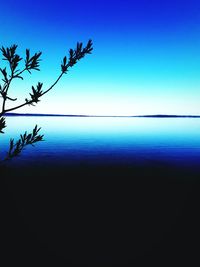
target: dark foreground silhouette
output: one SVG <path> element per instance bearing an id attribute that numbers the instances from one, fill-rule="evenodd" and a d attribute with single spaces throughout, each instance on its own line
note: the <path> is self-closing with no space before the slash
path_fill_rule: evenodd
<path id="1" fill-rule="evenodd" d="M 151 164 L 144 166 L 114 166 L 102 164 L 98 166 L 83 163 L 76 166 L 45 166 L 41 164 L 37 166 L 27 166 L 27 168 L 1 168 L 1 187 L 1 220 L 4 224 L 1 228 L 1 242 L 3 246 L 1 260 L 5 260 L 9 264 L 18 263 L 25 266 L 69 266 L 73 264 L 82 264 L 86 263 L 92 266 L 102 266 L 102 264 L 127 264 L 139 266 L 152 263 L 161 266 L 180 266 L 183 262 L 192 266 L 193 261 L 200 263 L 199 257 L 200 201 L 200 171 L 188 169 L 183 167 L 157 166 Z"/>

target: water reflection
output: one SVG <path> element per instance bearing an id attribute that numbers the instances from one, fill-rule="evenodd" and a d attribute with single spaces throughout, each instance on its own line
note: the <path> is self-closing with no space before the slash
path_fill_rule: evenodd
<path id="1" fill-rule="evenodd" d="M 172 162 L 178 164 L 198 164 L 200 161 L 200 120 L 189 118 L 104 118 L 70 117 L 7 117 L 7 123 L 6 134 L 0 136 L 0 144 L 2 153 L 5 153 L 10 137 L 17 137 L 26 130 L 31 132 L 33 127 L 37 124 L 42 127 L 42 131 L 45 135 L 45 142 L 38 143 L 35 148 L 29 147 L 25 150 L 16 162 L 22 162 L 41 161 L 45 162 L 52 161 L 66 162 L 71 163 L 79 161 L 86 161 L 90 162 L 94 161 L 122 163 L 149 161 L 155 161 Z"/>

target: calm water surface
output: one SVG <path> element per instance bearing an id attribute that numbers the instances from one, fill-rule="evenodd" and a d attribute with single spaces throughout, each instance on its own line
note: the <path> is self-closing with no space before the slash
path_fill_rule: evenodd
<path id="1" fill-rule="evenodd" d="M 41 133 L 45 135 L 45 141 L 36 144 L 34 148 L 30 146 L 26 148 L 18 159 L 14 160 L 12 164 L 20 164 L 58 162 L 66 164 L 87 163 L 114 163 L 118 164 L 151 162 L 158 163 L 166 163 L 175 164 L 194 165 L 198 166 L 200 159 L 200 119 L 184 118 L 109 118 L 75 117 L 6 117 L 7 127 L 4 135 L 0 136 L 1 155 L 5 155 L 7 150 L 10 138 L 18 138 L 20 134 L 26 131 L 31 132 L 36 123 L 41 128 Z"/>

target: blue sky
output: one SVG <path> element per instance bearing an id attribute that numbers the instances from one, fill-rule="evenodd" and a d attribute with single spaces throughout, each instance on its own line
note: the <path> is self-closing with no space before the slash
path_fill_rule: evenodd
<path id="1" fill-rule="evenodd" d="M 68 49 L 75 46 L 77 41 L 83 41 L 85 44 L 90 37 L 94 42 L 94 51 L 75 66 L 49 94 L 45 95 L 37 106 L 20 109 L 18 112 L 53 113 L 78 114 L 109 115 L 162 114 L 200 114 L 200 1 L 190 0 L 170 0 L 166 1 L 160 0 L 126 0 L 122 1 L 116 0 L 70 1 L 66 0 L 48 1 L 37 0 L 33 1 L 8 0 L 1 3 L 0 30 L 0 45 L 9 46 L 15 43 L 19 45 L 18 51 L 22 56 L 26 48 L 30 48 L 32 52 L 42 51 L 41 72 L 33 72 L 31 76 L 27 74 L 24 81 L 17 81 L 13 83 L 10 93 L 13 97 L 18 97 L 18 103 L 22 103 L 29 93 L 32 85 L 35 85 L 38 81 L 42 82 L 47 89 L 60 73 L 60 64 L 62 57 L 68 53 Z M 9 108 L 14 104 L 8 103 Z M 1 67 L 5 63 L 1 61 Z"/>

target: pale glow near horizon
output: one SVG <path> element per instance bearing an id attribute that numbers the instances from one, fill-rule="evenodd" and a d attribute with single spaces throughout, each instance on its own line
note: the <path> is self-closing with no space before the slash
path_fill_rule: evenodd
<path id="1" fill-rule="evenodd" d="M 102 116 L 111 115 L 119 115 L 123 116 L 136 115 L 165 114 L 190 115 L 196 115 L 200 114 L 199 104 L 198 99 L 194 103 L 194 99 L 191 105 L 187 104 L 189 100 L 187 97 L 180 99 L 170 99 L 170 97 L 167 97 L 161 101 L 159 98 L 153 97 L 136 97 L 132 96 L 128 97 L 127 96 L 121 97 L 120 96 L 116 97 L 92 97 L 88 95 L 87 97 L 81 96 L 83 97 L 71 96 L 67 97 L 57 96 L 55 101 L 53 101 L 53 97 L 44 97 L 35 107 L 29 106 L 12 111 L 18 113 L 31 113 L 54 114 L 83 115 L 104 115 Z"/>

